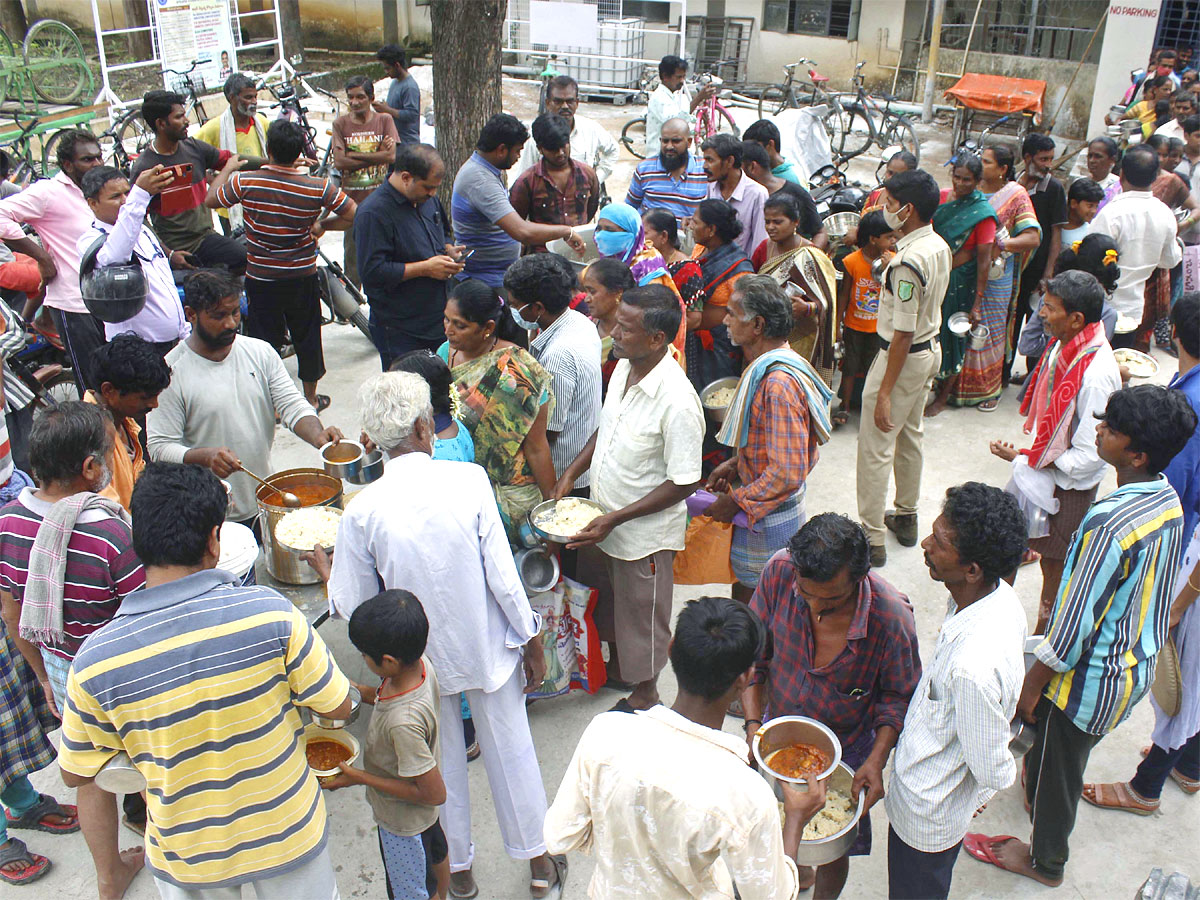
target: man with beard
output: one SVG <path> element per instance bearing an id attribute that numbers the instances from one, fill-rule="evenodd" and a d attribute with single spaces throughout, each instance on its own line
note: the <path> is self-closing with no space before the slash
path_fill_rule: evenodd
<path id="1" fill-rule="evenodd" d="M 569 129 L 569 150 L 571 158 L 593 168 L 601 185 L 613 172 L 619 159 L 618 143 L 603 126 L 593 120 L 576 113 L 579 103 L 578 83 L 570 75 L 560 75 L 550 80 L 547 89 L 546 107 L 547 113 L 556 115 L 564 119 Z M 536 165 L 542 157 L 534 143 L 526 143 L 515 173 L 520 174 Z"/>
<path id="2" fill-rule="evenodd" d="M 704 140 L 701 146 L 704 170 L 708 182 L 707 198 L 727 201 L 733 208 L 744 229 L 736 240 L 748 258 L 767 237 L 764 225 L 764 207 L 768 194 L 764 187 L 742 172 L 742 142 L 727 134 L 717 134 Z"/>
<path id="3" fill-rule="evenodd" d="M 229 477 L 242 468 L 242 459 L 251 463 L 250 470 L 261 474 L 273 471 L 269 460 L 277 420 L 315 448 L 342 439 L 342 434 L 335 426 L 326 428 L 294 384 L 274 348 L 266 342 L 237 334 L 241 316 L 238 290 L 228 276 L 218 271 L 199 271 L 185 281 L 184 308 L 193 333 L 165 357 L 172 372 L 171 384 L 158 398 L 159 405 L 147 417 L 148 445 L 151 460 L 204 465 L 232 486 L 227 518 L 259 531 L 254 482 L 245 473 L 234 479 Z"/>
<path id="4" fill-rule="evenodd" d="M 269 125 L 265 116 L 258 113 L 258 92 L 254 81 L 243 73 L 234 73 L 224 81 L 223 92 L 229 106 L 223 114 L 203 124 L 196 133 L 196 139 L 221 150 L 233 153 L 255 165 L 265 162 L 266 152 L 266 131 Z M 241 223 L 241 204 L 230 209 L 218 210 L 223 232 L 227 234 Z"/>
<path id="5" fill-rule="evenodd" d="M 627 193 L 626 203 L 642 212 L 658 208 L 668 209 L 680 222 L 693 214 L 700 201 L 707 197 L 708 183 L 702 159 L 690 154 L 691 139 L 689 123 L 684 119 L 676 117 L 663 122 L 661 133 L 661 149 L 656 157 L 649 158 L 638 165 Z"/>
<path id="6" fill-rule="evenodd" d="M 561 117 L 548 113 L 538 116 L 532 126 L 533 141 L 541 156 L 540 162 L 517 178 L 510 191 L 510 202 L 521 217 L 537 224 L 583 226 L 593 219 L 599 207 L 600 185 L 596 172 L 589 164 L 575 160 L 571 147 L 569 127 Z M 523 253 L 546 252 L 545 244 L 523 248 Z"/>

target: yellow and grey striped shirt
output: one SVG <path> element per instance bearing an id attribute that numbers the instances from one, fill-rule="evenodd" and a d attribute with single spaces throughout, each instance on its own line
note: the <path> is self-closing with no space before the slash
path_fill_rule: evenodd
<path id="1" fill-rule="evenodd" d="M 156 877 L 185 888 L 215 888 L 280 875 L 311 860 L 325 848 L 326 814 L 318 783 L 306 763 L 298 706 L 330 712 L 344 700 L 350 687 L 324 643 L 290 601 L 266 587 L 233 587 L 232 576 L 222 570 L 208 570 L 129 595 L 115 619 L 83 643 L 70 673 L 59 760 L 63 770 L 91 778 L 119 751 L 126 752 L 147 781 L 146 860 Z"/>

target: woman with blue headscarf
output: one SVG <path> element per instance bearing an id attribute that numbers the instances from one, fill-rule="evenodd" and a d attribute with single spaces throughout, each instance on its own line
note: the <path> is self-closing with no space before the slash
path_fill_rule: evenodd
<path id="1" fill-rule="evenodd" d="M 663 258 L 647 241 L 641 218 L 637 210 L 625 203 L 611 203 L 599 211 L 593 236 L 600 256 L 620 259 L 627 264 L 638 286 L 659 284 L 670 289 L 679 301 L 683 317 L 679 330 L 672 343 L 675 350 L 674 356 L 680 365 L 684 366 L 684 344 L 686 333 L 686 308 Z"/>

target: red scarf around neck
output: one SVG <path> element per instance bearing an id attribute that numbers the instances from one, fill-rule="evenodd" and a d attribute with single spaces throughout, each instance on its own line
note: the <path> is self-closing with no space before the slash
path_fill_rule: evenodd
<path id="1" fill-rule="evenodd" d="M 1102 322 L 1098 321 L 1087 325 L 1065 345 L 1053 339 L 1044 352 L 1031 378 L 1030 388 L 1020 408 L 1021 413 L 1027 416 L 1024 428 L 1025 433 L 1035 432 L 1033 447 L 1019 451 L 1028 457 L 1031 467 L 1038 469 L 1047 467 L 1070 446 L 1075 407 L 1084 374 L 1100 347 L 1106 342 Z"/>

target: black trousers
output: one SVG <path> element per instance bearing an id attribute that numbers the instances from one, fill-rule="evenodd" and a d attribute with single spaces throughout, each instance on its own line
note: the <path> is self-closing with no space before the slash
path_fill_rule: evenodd
<path id="1" fill-rule="evenodd" d="M 893 828 L 889 826 L 888 843 L 888 876 L 890 900 L 946 900 L 949 895 L 953 869 L 962 845 L 961 841 L 949 849 L 933 853 L 916 850 L 903 841 Z"/>
<path id="2" fill-rule="evenodd" d="M 1026 796 L 1031 806 L 1032 834 L 1030 843 L 1033 866 L 1038 872 L 1051 878 L 1062 878 L 1069 853 L 1069 838 L 1074 826 L 1082 791 L 1084 771 L 1091 752 L 1103 736 L 1086 733 L 1077 727 L 1059 708 L 1043 697 L 1034 710 L 1038 721 L 1036 740 L 1026 759 Z"/>
<path id="3" fill-rule="evenodd" d="M 239 240 L 214 232 L 206 236 L 193 253 L 203 268 L 220 267 L 227 268 L 235 277 L 244 274 L 246 267 L 246 248 Z"/>
<path id="4" fill-rule="evenodd" d="M 1156 744 L 1152 745 L 1149 752 L 1139 765 L 1135 775 L 1130 784 L 1131 788 L 1141 796 L 1147 799 L 1158 799 L 1165 783 L 1173 770 L 1178 770 L 1183 777 L 1192 780 L 1200 779 L 1200 731 L 1181 746 L 1172 750 L 1166 750 Z"/>
<path id="5" fill-rule="evenodd" d="M 70 359 L 81 398 L 84 391 L 90 389 L 98 389 L 98 385 L 94 384 L 91 372 L 91 356 L 95 350 L 106 342 L 103 324 L 90 313 L 77 313 L 50 308 L 50 314 L 59 332 L 67 353 Z"/>
<path id="6" fill-rule="evenodd" d="M 264 340 L 278 349 L 291 342 L 295 350 L 299 377 L 302 382 L 317 382 L 325 373 L 321 335 L 321 315 L 317 277 L 315 273 L 298 278 L 274 280 L 246 279 L 245 286 L 248 308 L 245 324 L 246 334 Z"/>

